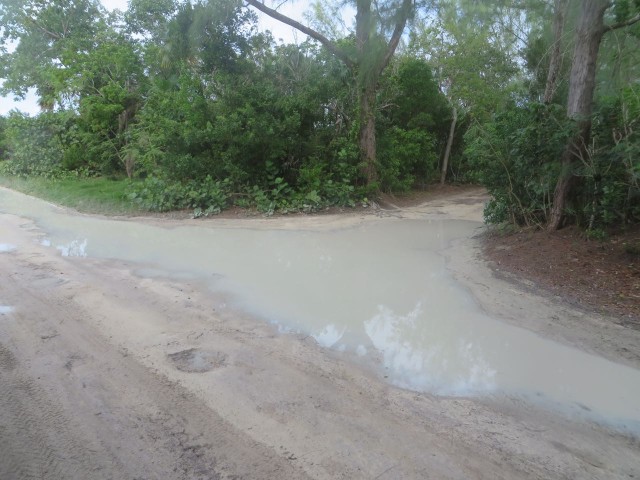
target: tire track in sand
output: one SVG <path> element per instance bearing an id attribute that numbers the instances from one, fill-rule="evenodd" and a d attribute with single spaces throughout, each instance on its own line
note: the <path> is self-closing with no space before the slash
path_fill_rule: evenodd
<path id="1" fill-rule="evenodd" d="M 85 471 L 80 457 L 87 453 L 80 443 L 70 433 L 70 421 L 56 402 L 40 387 L 31 379 L 21 373 L 16 356 L 4 345 L 0 344 L 0 478 L 8 480 L 49 479 L 77 478 L 81 471 Z M 71 457 L 68 452 L 75 452 Z"/>

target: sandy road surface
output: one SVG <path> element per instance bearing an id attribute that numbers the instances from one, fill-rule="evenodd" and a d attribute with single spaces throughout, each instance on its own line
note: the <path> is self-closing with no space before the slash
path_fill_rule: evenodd
<path id="1" fill-rule="evenodd" d="M 60 257 L 56 251 L 38 244 L 39 231 L 27 220 L 0 213 L 0 241 L 20 247 L 0 254 L 0 305 L 13 308 L 0 310 L 0 479 L 240 479 L 395 479 L 640 478 L 640 443 L 638 439 L 583 421 L 573 420 L 508 399 L 441 398 L 394 388 L 347 356 L 319 348 L 310 337 L 276 334 L 270 327 L 238 312 L 214 310 L 219 303 L 204 287 L 193 283 L 135 277 L 132 266 L 112 261 Z M 474 240 L 467 240 L 448 251 L 452 270 L 492 314 L 568 344 L 639 369 L 640 334 L 540 297 L 493 277 L 475 257 Z M 482 195 L 474 193 L 390 213 L 396 216 L 478 217 Z M 355 222 L 380 220 L 358 216 L 255 221 L 273 227 L 333 228 Z"/>

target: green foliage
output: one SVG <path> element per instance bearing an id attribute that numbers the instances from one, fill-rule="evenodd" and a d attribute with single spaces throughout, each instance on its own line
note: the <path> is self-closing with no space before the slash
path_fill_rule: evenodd
<path id="1" fill-rule="evenodd" d="M 493 121 L 483 125 L 476 123 L 471 127 L 466 136 L 467 147 L 465 153 L 476 180 L 486 186 L 492 197 L 485 210 L 485 220 L 490 223 L 498 223 L 509 221 L 515 224 L 541 224 L 545 222 L 550 209 L 551 199 L 559 171 L 559 162 L 565 143 L 571 132 L 572 127 L 565 119 L 563 110 L 557 106 L 534 105 L 525 106 L 514 105 L 497 115 Z"/>
<path id="2" fill-rule="evenodd" d="M 281 177 L 271 174 L 267 176 L 271 179 L 266 189 L 254 185 L 249 192 L 251 200 L 249 206 L 254 205 L 260 211 L 271 216 L 274 212 L 285 213 L 301 211 L 310 212 L 333 206 L 344 207 L 354 207 L 358 201 L 364 201 L 365 193 L 363 189 L 356 189 L 353 185 L 354 180 L 357 175 L 356 168 L 344 163 L 339 163 L 333 167 L 333 171 L 325 171 L 326 166 L 321 163 L 311 162 L 301 168 L 299 174 L 299 181 L 297 186 L 290 185 Z"/>
<path id="3" fill-rule="evenodd" d="M 593 115 L 592 130 L 592 142 L 576 173 L 582 181 L 578 186 L 576 194 L 577 203 L 583 207 L 576 212 L 578 219 L 590 228 L 618 226 L 640 221 L 640 136 L 637 127 L 640 117 L 640 87 L 636 85 L 623 89 L 619 95 L 601 99 Z"/>
<path id="4" fill-rule="evenodd" d="M 131 190 L 128 198 L 143 208 L 153 211 L 165 212 L 170 210 L 193 209 L 209 214 L 218 213 L 229 204 L 229 181 L 217 181 L 208 176 L 201 181 L 180 182 L 163 177 L 149 176 L 144 181 L 131 184 Z"/>
<path id="5" fill-rule="evenodd" d="M 8 121 L 6 117 L 0 116 L 0 161 L 5 160 L 8 154 L 7 128 Z"/>
<path id="6" fill-rule="evenodd" d="M 541 0 L 528 1 L 526 11 L 508 2 L 437 2 L 411 37 L 408 51 L 395 57 L 380 76 L 378 67 L 394 17 L 383 25 L 373 15 L 360 20 L 370 26 L 366 49 L 352 35 L 335 42 L 357 65 L 352 69 L 312 41 L 299 45 L 277 45 L 269 34 L 257 34 L 255 15 L 234 0 L 192 2 L 132 0 L 125 15 L 105 13 L 94 0 L 53 0 L 49 2 L 7 0 L 0 10 L 3 28 L 0 49 L 0 77 L 7 78 L 0 90 L 20 95 L 35 87 L 45 112 L 33 118 L 18 114 L 0 118 L 0 172 L 6 175 L 46 177 L 60 182 L 100 175 L 132 178 L 129 197 L 142 208 L 154 210 L 193 209 L 196 216 L 214 214 L 234 204 L 269 214 L 354 206 L 374 192 L 365 188 L 358 142 L 362 87 L 375 84 L 378 183 L 369 188 L 400 192 L 437 179 L 455 107 L 459 117 L 453 143 L 453 171 L 458 179 L 485 184 L 493 197 L 484 213 L 489 223 L 543 224 L 547 217 L 564 147 L 574 128 L 562 107 L 535 104 L 545 83 L 550 37 L 550 4 Z M 603 40 L 592 132 L 593 141 L 571 172 L 578 177 L 569 206 L 575 219 L 595 235 L 613 226 L 640 222 L 640 109 L 637 54 L 640 37 L 637 24 Z M 606 21 L 623 21 L 638 12 L 637 0 L 615 2 Z M 332 5 L 315 9 L 326 33 L 338 33 L 340 25 L 329 21 Z M 565 99 L 566 82 L 561 79 L 555 100 Z M 9 40 L 17 46 L 9 54 Z M 571 53 L 570 41 L 562 48 Z"/>
<path id="7" fill-rule="evenodd" d="M 451 110 L 449 102 L 440 90 L 432 72 L 432 68 L 426 61 L 416 58 L 405 56 L 397 59 L 395 69 L 391 69 L 388 88 L 394 90 L 392 99 L 393 105 L 390 111 L 390 116 L 394 124 L 406 129 L 427 129 L 439 132 L 448 128 Z"/>
<path id="8" fill-rule="evenodd" d="M 379 164 L 379 175 L 382 188 L 389 191 L 407 191 L 418 183 L 423 185 L 432 181 L 437 175 L 439 158 L 438 151 L 443 149 L 447 138 L 450 119 L 450 110 L 449 103 L 440 91 L 429 66 L 425 61 L 409 57 L 400 57 L 393 65 L 384 81 L 381 95 L 384 103 L 390 106 L 380 113 L 378 140 Z"/>
<path id="9" fill-rule="evenodd" d="M 252 203 L 265 211 L 311 209 L 321 203 L 305 184 L 303 169 L 311 162 L 321 165 L 321 170 L 327 174 L 336 169 L 327 167 L 333 161 L 357 163 L 357 150 L 348 139 L 345 98 L 349 99 L 344 78 L 339 75 L 329 75 L 327 69 L 336 71 L 335 59 L 323 57 L 315 47 L 282 46 L 274 51 L 264 51 L 262 61 L 240 75 L 228 75 L 223 72 L 205 76 L 195 73 L 185 65 L 180 70 L 180 75 L 169 81 L 161 77 L 156 78 L 150 90 L 144 107 L 137 116 L 137 123 L 130 128 L 131 147 L 136 150 L 141 172 L 162 172 L 168 177 L 184 183 L 211 175 L 215 179 L 228 179 L 236 191 L 248 191 Z M 324 178 L 329 186 L 327 196 L 333 198 L 343 196 L 334 179 Z M 294 199 L 293 191 L 304 194 Z M 357 176 L 351 176 L 348 181 L 355 182 Z M 321 189 L 315 188 L 317 195 L 322 195 Z"/>
<path id="10" fill-rule="evenodd" d="M 382 186 L 389 191 L 409 191 L 419 180 L 424 183 L 431 182 L 437 174 L 438 160 L 435 150 L 435 136 L 429 131 L 418 129 L 405 130 L 399 127 L 391 127 L 383 136 L 381 142 L 380 168 L 379 172 Z"/>
<path id="11" fill-rule="evenodd" d="M 68 146 L 64 151 L 62 161 L 62 166 L 64 170 L 71 171 L 78 171 L 85 167 L 87 162 L 87 157 L 85 151 L 80 144 L 75 143 Z"/>
<path id="12" fill-rule="evenodd" d="M 36 117 L 31 117 L 17 113 L 13 113 L 6 119 L 6 138 L 7 152 L 4 157 L 9 160 L 3 163 L 3 173 L 24 176 L 28 175 L 45 176 L 54 176 L 60 171 L 63 157 L 63 138 L 65 131 L 65 119 L 59 115 L 51 113 L 43 113 Z"/>
<path id="13" fill-rule="evenodd" d="M 485 210 L 485 219 L 491 223 L 511 222 L 515 224 L 544 224 L 551 207 L 551 199 L 560 167 L 560 162 L 567 140 L 572 137 L 574 125 L 565 118 L 563 110 L 560 106 L 528 105 L 526 109 L 515 105 L 496 116 L 493 122 L 483 125 L 475 124 L 468 133 L 466 154 L 477 180 L 487 186 L 492 197 Z M 609 229 L 640 221 L 640 136 L 635 128 L 640 117 L 640 89 L 636 86 L 628 86 L 619 95 L 600 99 L 592 119 L 592 141 L 579 157 L 573 173 L 576 177 L 575 187 L 568 209 L 575 221 L 586 229 L 592 239 Z M 572 146 L 572 152 L 579 152 L 578 146 Z"/>
<path id="14" fill-rule="evenodd" d="M 8 162 L 0 162 L 0 185 L 32 195 L 37 196 L 53 203 L 75 209 L 82 212 L 118 215 L 139 213 L 127 197 L 128 182 L 121 179 L 110 179 L 102 177 L 93 177 L 89 178 L 70 172 L 62 172 L 54 177 L 31 176 L 23 177 L 12 175 L 5 175 L 2 171 L 2 165 Z"/>
<path id="15" fill-rule="evenodd" d="M 299 189 L 304 195 L 306 201 L 311 203 L 317 209 L 330 206 L 349 207 L 354 207 L 358 201 L 363 201 L 366 193 L 364 189 L 355 187 L 354 184 L 358 176 L 356 165 L 341 161 L 337 161 L 329 166 L 315 161 L 311 161 L 299 170 Z"/>
<path id="16" fill-rule="evenodd" d="M 591 240 L 601 241 L 602 242 L 606 240 L 608 236 L 606 231 L 600 228 L 591 228 L 586 231 L 586 237 Z"/>
<path id="17" fill-rule="evenodd" d="M 300 211 L 310 212 L 331 206 L 354 207 L 357 201 L 364 201 L 364 192 L 356 190 L 352 185 L 354 170 L 343 164 L 338 166 L 336 175 L 344 175 L 340 180 L 331 179 L 322 171 L 322 167 L 318 168 L 310 166 L 303 168 L 301 184 L 296 188 L 274 173 L 273 166 L 266 168 L 272 171 L 265 186 L 254 185 L 246 188 L 244 193 L 232 193 L 229 179 L 223 181 L 215 180 L 209 175 L 203 181 L 193 180 L 181 182 L 158 176 L 149 176 L 144 181 L 131 183 L 128 198 L 144 209 L 162 212 L 172 210 L 193 209 L 196 217 L 216 214 L 233 204 L 247 208 L 254 208 L 267 215 Z"/>
<path id="18" fill-rule="evenodd" d="M 63 105 L 69 96 L 75 94 L 72 85 L 77 77 L 79 52 L 91 52 L 95 46 L 94 41 L 98 32 L 104 28 L 105 24 L 99 11 L 99 2 L 95 0 L 73 0 L 42 2 L 38 0 L 6 0 L 0 9 L 0 23 L 3 31 L 0 39 L 3 47 L 6 41 L 10 41 L 16 44 L 12 52 L 0 56 L 0 77 L 5 79 L 0 91 L 4 93 L 13 92 L 21 96 L 25 94 L 29 88 L 35 88 L 40 98 L 41 106 L 51 110 L 56 104 Z"/>
<path id="19" fill-rule="evenodd" d="M 535 11 L 535 2 L 529 2 L 527 9 L 520 9 L 509 2 L 448 1 L 435 3 L 435 14 L 428 15 L 426 22 L 410 34 L 410 49 L 418 56 L 429 58 L 442 88 L 453 103 L 462 107 L 461 111 L 483 122 L 490 119 L 493 112 L 509 98 L 508 93 L 518 72 L 516 61 L 521 49 L 521 42 L 518 38 L 518 19 Z"/>

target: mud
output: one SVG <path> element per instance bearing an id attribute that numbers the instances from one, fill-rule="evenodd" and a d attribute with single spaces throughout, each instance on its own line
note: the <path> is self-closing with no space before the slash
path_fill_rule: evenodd
<path id="1" fill-rule="evenodd" d="M 177 352 L 168 355 L 169 359 L 173 362 L 178 370 L 187 372 L 202 373 L 210 371 L 216 368 L 220 368 L 226 366 L 227 355 L 219 352 L 209 352 L 193 348 Z"/>
<path id="2" fill-rule="evenodd" d="M 337 217 L 205 222 L 103 219 L 72 214 L 2 190 L 0 210 L 14 208 L 22 216 L 0 215 L 0 240 L 18 247 L 1 255 L 0 302 L 14 306 L 0 321 L 1 385 L 12 385 L 12 393 L 0 388 L 0 422 L 17 416 L 10 406 L 20 402 L 19 381 L 53 404 L 56 413 L 43 418 L 27 403 L 20 422 L 32 416 L 23 435 L 16 425 L 7 430 L 6 478 L 32 478 L 17 472 L 17 465 L 34 463 L 38 478 L 58 478 L 39 466 L 53 462 L 70 478 L 135 478 L 222 478 L 627 478 L 639 475 L 638 441 L 633 432 L 638 383 L 638 333 L 614 329 L 599 317 L 580 316 L 581 330 L 573 329 L 578 314 L 556 300 L 538 297 L 492 277 L 475 255 L 473 238 L 484 196 L 476 191 L 412 208 Z M 32 444 L 49 456 L 42 461 L 10 447 L 12 437 L 21 448 Z M 58 416 L 69 421 L 54 449 Z M 151 464 L 161 474 L 142 473 Z M 587 388 L 596 378 L 599 389 Z M 206 432 L 222 431 L 220 438 Z M 249 455 L 243 464 L 238 454 Z"/>

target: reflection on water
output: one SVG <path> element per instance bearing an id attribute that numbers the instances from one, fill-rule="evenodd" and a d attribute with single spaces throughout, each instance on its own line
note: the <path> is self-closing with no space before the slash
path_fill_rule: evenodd
<path id="1" fill-rule="evenodd" d="M 86 248 L 88 243 L 88 239 L 84 238 L 86 239 L 80 240 L 77 239 L 72 241 L 65 245 L 57 245 L 56 248 L 60 251 L 62 256 L 69 257 L 87 257 Z"/>
<path id="2" fill-rule="evenodd" d="M 0 243 L 0 253 L 8 252 L 12 251 L 16 249 L 16 246 L 11 244 L 4 243 Z"/>
<path id="3" fill-rule="evenodd" d="M 331 348 L 339 342 L 345 333 L 346 327 L 343 327 L 340 331 L 335 325 L 331 324 L 325 327 L 318 333 L 312 333 L 311 335 L 317 342 L 320 345 L 327 348 Z"/>
<path id="4" fill-rule="evenodd" d="M 547 340 L 483 314 L 469 293 L 453 281 L 439 252 L 455 239 L 472 235 L 479 224 L 460 221 L 384 221 L 331 232 L 264 230 L 217 228 L 212 224 L 167 228 L 82 216 L 69 216 L 45 203 L 0 189 L 0 210 L 33 218 L 64 255 L 113 258 L 145 265 L 135 272 L 150 276 L 163 275 L 207 281 L 211 289 L 232 294 L 235 309 L 239 307 L 277 325 L 281 332 L 300 332 L 313 336 L 321 346 L 347 351 L 373 362 L 379 359 L 390 382 L 401 387 L 447 395 L 498 393 L 522 396 L 570 408 L 578 404 L 596 416 L 640 430 L 640 371 Z"/>
<path id="5" fill-rule="evenodd" d="M 496 371 L 485 360 L 482 347 L 465 338 L 460 331 L 456 336 L 440 335 L 437 328 L 424 328 L 426 320 L 420 301 L 414 308 L 405 315 L 395 313 L 385 306 L 378 306 L 379 313 L 364 323 L 366 332 L 375 348 L 382 353 L 385 368 L 389 371 L 394 382 L 399 386 L 449 395 L 487 392 L 494 389 Z"/>

